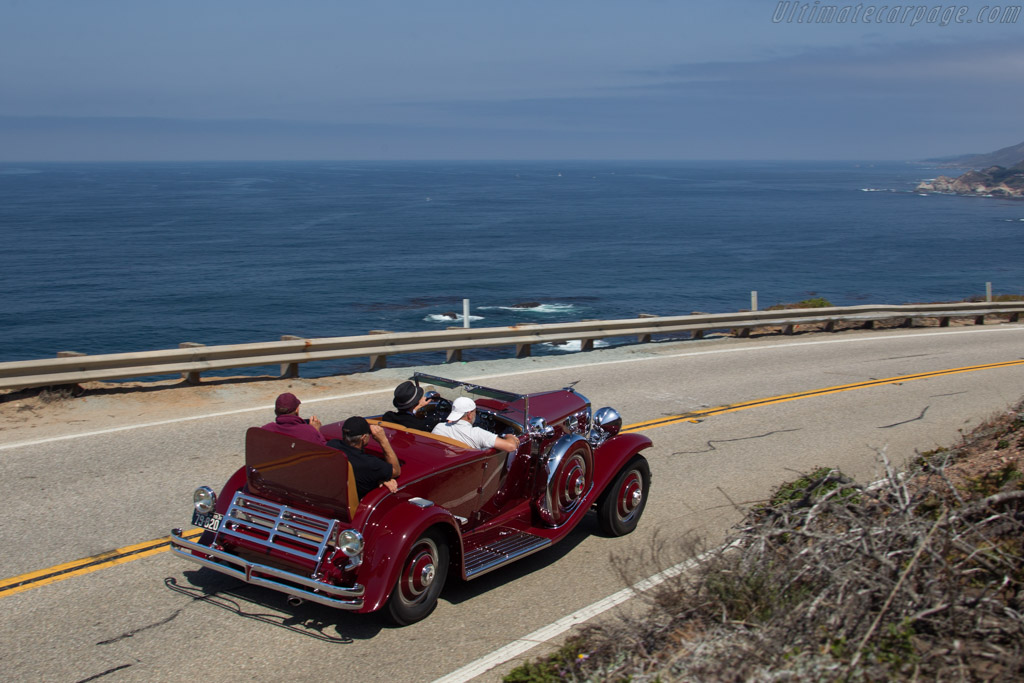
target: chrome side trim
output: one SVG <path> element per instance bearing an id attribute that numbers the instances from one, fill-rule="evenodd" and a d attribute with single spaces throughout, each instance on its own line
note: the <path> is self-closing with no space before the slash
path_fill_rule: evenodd
<path id="1" fill-rule="evenodd" d="M 182 529 L 171 530 L 171 550 L 181 557 L 247 583 L 267 588 L 332 607 L 345 610 L 357 610 L 363 607 L 364 586 L 357 583 L 350 587 L 338 587 L 283 570 L 245 560 L 232 554 L 187 540 L 182 537 Z M 298 585 L 289 585 L 272 579 L 268 575 Z M 196 556 L 193 552 L 201 553 L 209 557 Z"/>

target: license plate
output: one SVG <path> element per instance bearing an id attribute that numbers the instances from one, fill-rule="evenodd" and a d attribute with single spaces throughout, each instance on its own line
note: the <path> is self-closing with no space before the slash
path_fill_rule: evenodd
<path id="1" fill-rule="evenodd" d="M 214 531 L 217 531 L 224 515 L 215 512 L 204 514 L 197 511 L 193 511 L 192 525 Z"/>

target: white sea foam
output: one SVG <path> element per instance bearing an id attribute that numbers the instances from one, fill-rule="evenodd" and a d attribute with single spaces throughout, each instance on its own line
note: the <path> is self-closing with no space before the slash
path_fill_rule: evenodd
<path id="1" fill-rule="evenodd" d="M 423 321 L 438 323 L 453 323 L 462 322 L 464 319 L 462 314 L 455 314 L 455 318 L 445 314 L 430 314 L 425 317 Z M 470 322 L 486 319 L 482 316 L 469 315 Z"/>
<path id="2" fill-rule="evenodd" d="M 551 343 L 544 343 L 543 345 L 553 350 L 567 353 L 578 352 L 582 349 L 582 344 L 581 340 L 573 340 L 561 344 Z M 594 348 L 609 347 L 609 342 L 602 340 L 594 340 Z"/>
<path id="3" fill-rule="evenodd" d="M 514 306 L 484 306 L 478 307 L 482 310 L 488 309 L 491 310 L 501 310 L 517 312 L 546 314 L 551 313 L 563 313 L 574 310 L 575 306 L 567 303 L 548 303 L 530 307 Z"/>

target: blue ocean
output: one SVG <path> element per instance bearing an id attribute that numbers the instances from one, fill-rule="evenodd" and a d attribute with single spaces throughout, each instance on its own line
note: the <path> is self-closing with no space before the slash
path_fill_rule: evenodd
<path id="1" fill-rule="evenodd" d="M 213 345 L 278 340 L 281 336 L 324 337 L 365 334 L 370 330 L 429 330 L 462 324 L 462 299 L 470 299 L 472 326 L 731 311 L 749 308 L 753 289 L 762 308 L 820 295 L 836 305 L 960 300 L 984 294 L 986 281 L 999 293 L 1024 293 L 1024 201 L 915 194 L 913 188 L 922 179 L 953 171 L 906 163 L 798 162 L 488 162 L 244 163 L 0 164 L 0 273 L 0 361 L 50 357 L 65 349 L 91 354 L 174 348 L 182 341 Z M 307 377 L 366 369 L 366 360 L 323 362 L 302 369 Z M 390 365 L 443 361 L 443 354 L 391 358 Z M 465 353 L 467 359 L 510 355 L 510 348 Z M 571 353 L 572 345 L 534 349 L 536 353 Z"/>

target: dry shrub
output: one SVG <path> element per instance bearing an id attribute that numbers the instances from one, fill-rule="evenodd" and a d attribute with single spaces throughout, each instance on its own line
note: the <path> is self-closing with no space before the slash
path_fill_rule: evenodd
<path id="1" fill-rule="evenodd" d="M 888 476 L 869 487 L 858 486 L 835 471 L 820 470 L 780 490 L 769 504 L 749 512 L 730 546 L 702 558 L 696 571 L 685 572 L 645 594 L 649 604 L 644 614 L 585 628 L 555 677 L 528 680 L 647 681 L 732 681 L 1021 680 L 1024 673 L 1024 489 L 1018 472 L 995 472 L 957 487 L 945 474 L 946 463 L 956 459 L 953 451 L 920 462 L 912 472 L 896 473 L 883 452 L 879 454 Z M 638 564 L 652 561 L 664 549 L 662 545 Z M 1007 419 L 1020 423 L 1020 411 Z"/>

